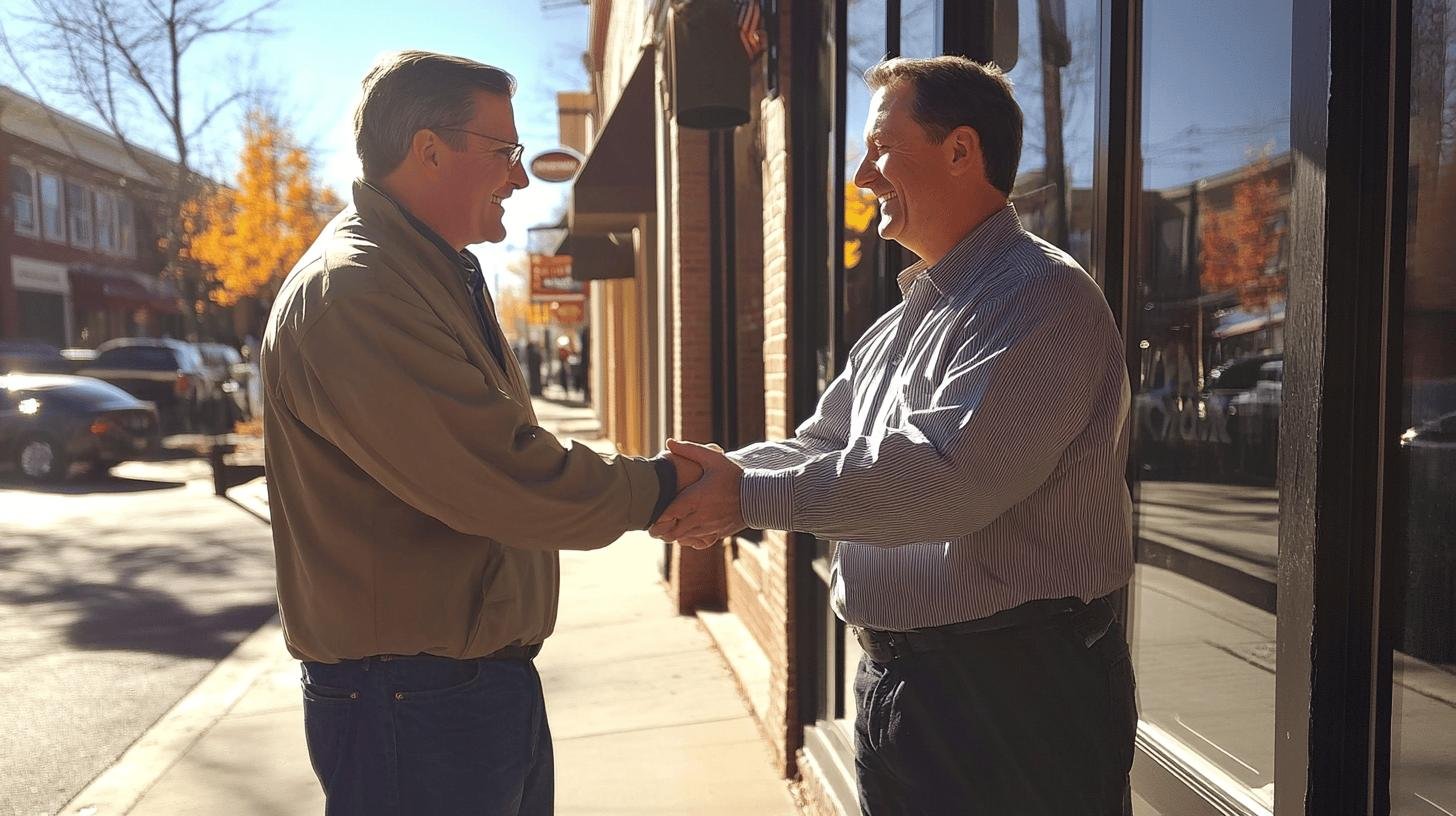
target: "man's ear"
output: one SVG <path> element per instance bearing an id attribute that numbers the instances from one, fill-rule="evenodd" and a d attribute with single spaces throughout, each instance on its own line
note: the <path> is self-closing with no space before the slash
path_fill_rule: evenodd
<path id="1" fill-rule="evenodd" d="M 414 134 L 411 143 L 410 154 L 426 168 L 435 168 L 439 167 L 440 140 L 433 131 L 426 129 L 421 129 Z"/>
<path id="2" fill-rule="evenodd" d="M 955 128 L 946 137 L 945 146 L 949 154 L 951 175 L 957 177 L 975 172 L 984 172 L 984 161 L 979 134 L 972 128 L 964 125 Z"/>

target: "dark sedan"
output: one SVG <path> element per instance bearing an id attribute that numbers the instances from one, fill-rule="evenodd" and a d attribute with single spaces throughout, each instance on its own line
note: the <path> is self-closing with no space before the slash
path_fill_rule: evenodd
<path id="1" fill-rule="evenodd" d="M 102 468 L 144 456 L 159 446 L 157 413 L 151 404 L 139 401 L 121 389 L 101 381 L 79 376 L 13 374 L 0 377 L 0 456 L 13 463 L 20 474 L 34 481 L 57 481 L 66 477 L 73 464 L 85 463 Z"/>

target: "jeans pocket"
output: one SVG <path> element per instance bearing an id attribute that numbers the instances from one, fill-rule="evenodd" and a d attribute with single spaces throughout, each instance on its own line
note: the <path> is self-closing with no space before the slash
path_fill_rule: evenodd
<path id="1" fill-rule="evenodd" d="M 312 767 L 325 793 L 329 794 L 352 743 L 358 700 L 358 691 L 303 682 L 304 720 L 307 749 Z"/>

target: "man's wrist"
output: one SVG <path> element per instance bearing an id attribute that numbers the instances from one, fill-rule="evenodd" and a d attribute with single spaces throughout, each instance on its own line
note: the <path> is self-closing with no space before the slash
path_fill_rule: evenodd
<path id="1" fill-rule="evenodd" d="M 644 528 L 649 527 L 657 521 L 676 496 L 678 491 L 677 471 L 667 454 L 663 453 L 649 460 L 653 463 L 658 478 L 660 493 L 647 524 Z"/>

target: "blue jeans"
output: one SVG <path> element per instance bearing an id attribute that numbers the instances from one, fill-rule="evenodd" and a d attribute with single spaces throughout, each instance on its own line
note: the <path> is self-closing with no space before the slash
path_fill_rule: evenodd
<path id="1" fill-rule="evenodd" d="M 553 813 L 554 787 L 553 752 L 539 676 L 531 660 L 458 660 L 422 655 L 406 657 L 381 656 L 330 664 L 304 662 L 302 666 L 306 740 L 311 762 L 327 798 L 326 816 L 369 816 L 426 814 L 488 816 L 544 816 Z"/>

